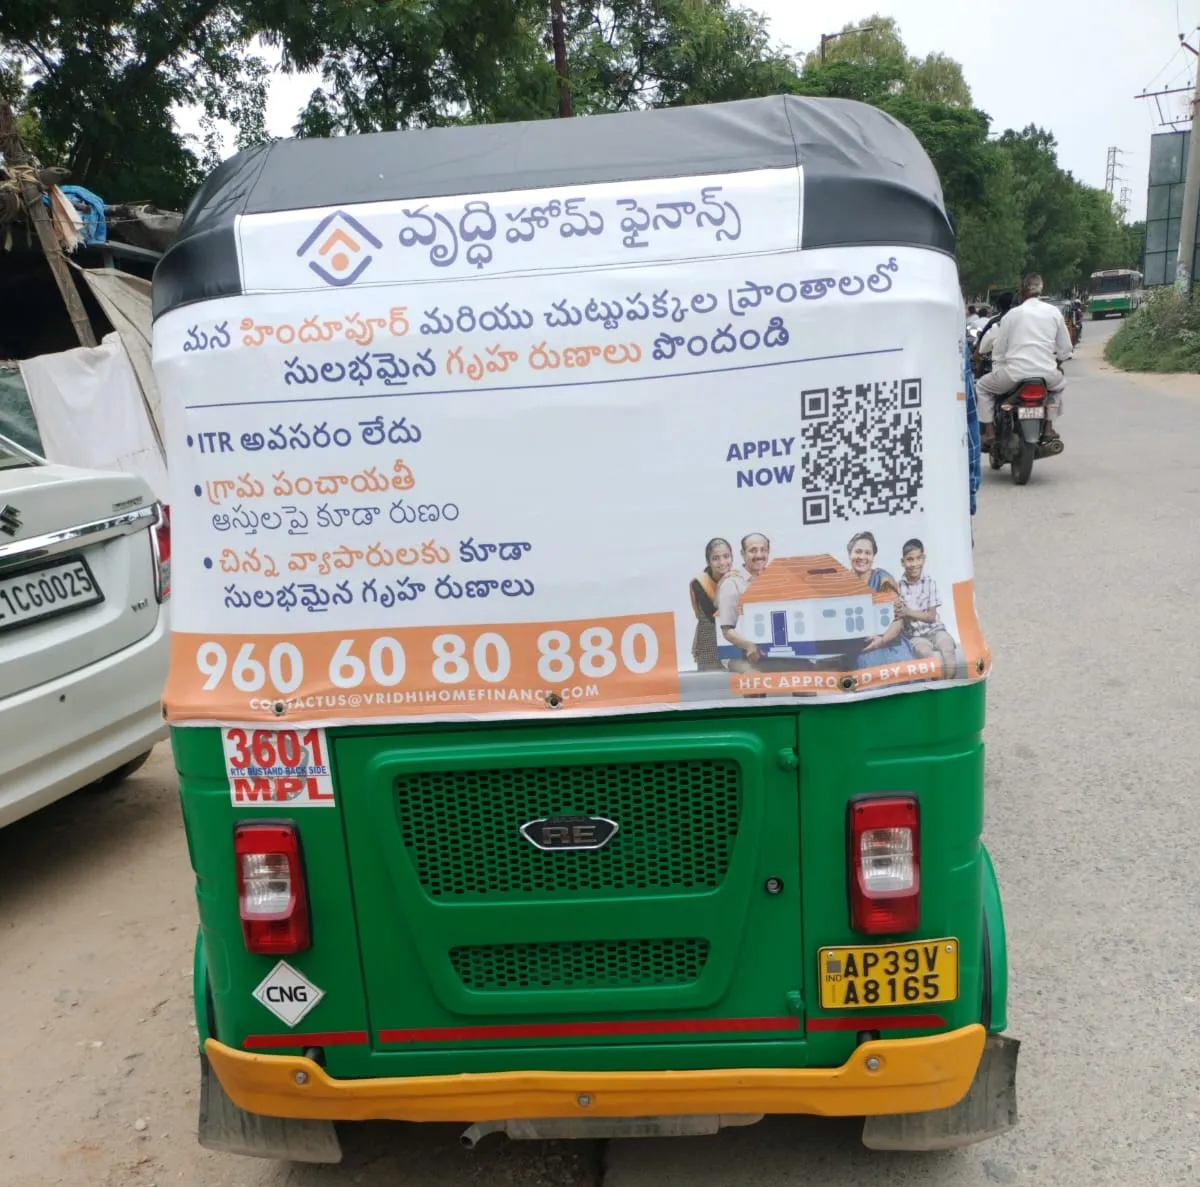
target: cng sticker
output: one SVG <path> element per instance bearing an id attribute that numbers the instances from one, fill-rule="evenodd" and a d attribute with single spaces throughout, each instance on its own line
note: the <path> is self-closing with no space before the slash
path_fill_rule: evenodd
<path id="1" fill-rule="evenodd" d="M 253 992 L 253 996 L 265 1007 L 290 1027 L 297 1025 L 318 1003 L 325 993 L 282 959 Z"/>

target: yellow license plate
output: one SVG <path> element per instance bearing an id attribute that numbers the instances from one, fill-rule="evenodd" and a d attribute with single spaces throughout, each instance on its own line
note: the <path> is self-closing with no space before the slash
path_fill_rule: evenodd
<path id="1" fill-rule="evenodd" d="M 958 942 L 951 937 L 895 945 L 820 949 L 818 959 L 821 1007 L 825 1009 L 883 1008 L 924 1005 L 957 1000 L 959 990 Z"/>

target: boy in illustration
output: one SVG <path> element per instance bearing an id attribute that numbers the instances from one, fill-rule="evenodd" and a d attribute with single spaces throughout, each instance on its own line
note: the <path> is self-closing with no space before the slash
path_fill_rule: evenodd
<path id="1" fill-rule="evenodd" d="M 941 603 L 936 584 L 931 577 L 924 575 L 925 557 L 923 543 L 915 538 L 907 541 L 902 548 L 903 577 L 899 583 L 900 598 L 895 615 L 904 623 L 904 634 L 918 658 L 940 657 L 943 667 L 943 678 L 952 679 L 957 673 L 957 659 L 955 642 L 940 620 L 938 613 Z"/>

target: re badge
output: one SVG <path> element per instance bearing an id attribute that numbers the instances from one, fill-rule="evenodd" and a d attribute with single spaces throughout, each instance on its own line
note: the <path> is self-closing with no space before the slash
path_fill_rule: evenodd
<path id="1" fill-rule="evenodd" d="M 255 989 L 253 995 L 258 1001 L 290 1027 L 294 1027 L 324 997 L 324 991 L 315 986 L 296 970 L 281 960 Z"/>

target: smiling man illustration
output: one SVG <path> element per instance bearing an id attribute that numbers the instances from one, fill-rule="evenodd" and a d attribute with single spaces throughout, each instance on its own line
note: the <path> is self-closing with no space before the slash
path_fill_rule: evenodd
<path id="1" fill-rule="evenodd" d="M 729 671 L 748 671 L 763 658 L 760 649 L 753 643 L 739 635 L 736 630 L 742 596 L 756 578 L 765 570 L 770 559 L 770 541 L 763 533 L 751 533 L 741 540 L 742 569 L 732 569 L 722 580 L 718 590 L 716 619 L 725 641 L 742 651 L 746 658 L 729 661 Z"/>

